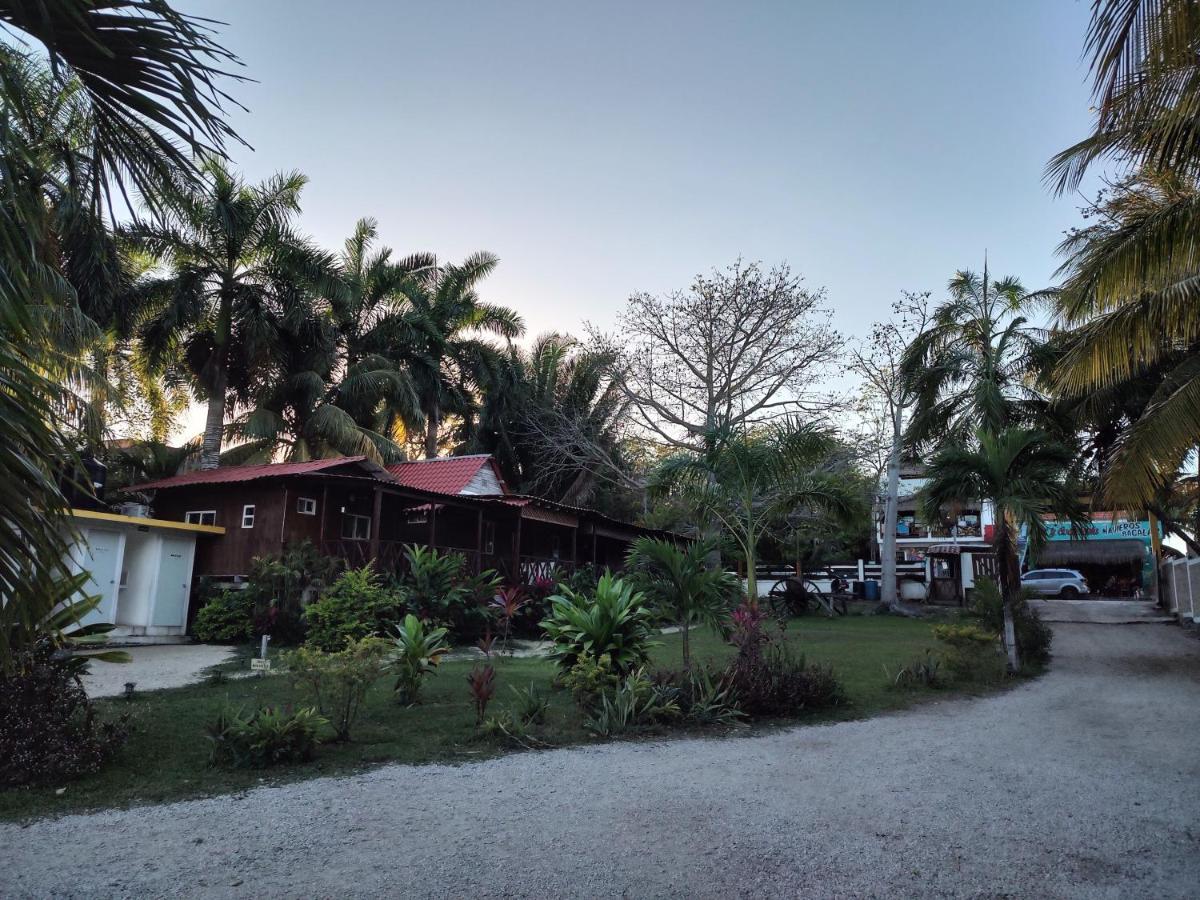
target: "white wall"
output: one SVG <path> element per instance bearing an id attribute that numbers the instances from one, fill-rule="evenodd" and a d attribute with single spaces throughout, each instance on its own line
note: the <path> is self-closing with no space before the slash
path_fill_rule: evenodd
<path id="1" fill-rule="evenodd" d="M 156 576 L 161 539 L 157 534 L 132 531 L 127 535 L 124 566 L 126 574 L 126 587 L 120 591 L 116 624 L 141 627 L 149 623 L 152 593 Z"/>

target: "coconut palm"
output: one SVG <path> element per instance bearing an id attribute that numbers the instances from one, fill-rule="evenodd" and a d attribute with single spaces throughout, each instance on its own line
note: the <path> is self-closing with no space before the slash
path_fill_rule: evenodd
<path id="1" fill-rule="evenodd" d="M 1044 518 L 1053 514 L 1082 525 L 1084 516 L 1078 502 L 1079 486 L 1076 478 L 1078 459 L 1076 448 L 1055 438 L 1050 432 L 1008 426 L 994 433 L 985 428 L 978 429 L 971 444 L 946 444 L 931 458 L 926 471 L 927 482 L 921 493 L 926 520 L 933 521 L 942 510 L 982 500 L 992 503 L 995 523 L 995 546 L 999 564 L 999 579 L 1004 601 L 1004 639 L 1011 671 L 1019 671 L 1020 661 L 1013 623 L 1013 605 L 1021 591 L 1018 537 L 1024 529 L 1030 550 L 1035 553 L 1045 540 Z"/>
<path id="2" fill-rule="evenodd" d="M 481 280 L 493 271 L 499 260 L 490 253 L 476 253 L 460 264 L 439 265 L 426 272 L 407 289 L 408 307 L 406 327 L 396 333 L 393 354 L 405 362 L 415 385 L 425 423 L 424 452 L 427 459 L 437 456 L 446 414 L 472 415 L 481 385 L 498 367 L 499 351 L 478 335 L 489 332 L 510 340 L 524 333 L 524 325 L 519 315 L 510 309 L 480 300 L 476 289 Z"/>
<path id="3" fill-rule="evenodd" d="M 1028 294 L 1016 278 L 990 279 L 986 263 L 982 276 L 963 269 L 949 281 L 949 298 L 933 311 L 926 328 L 912 340 L 901 360 L 901 374 L 909 383 L 916 402 L 906 435 L 908 444 L 939 444 L 945 442 L 968 442 L 980 425 L 995 434 L 1007 426 L 1033 422 L 1045 406 L 1029 379 L 1044 341 L 1043 331 L 1031 326 L 1021 312 Z"/>
<path id="4" fill-rule="evenodd" d="M 854 488 L 861 480 L 843 478 L 848 466 L 839 443 L 824 430 L 788 421 L 754 433 L 723 431 L 706 436 L 706 452 L 668 457 L 651 476 L 650 495 L 683 494 L 706 520 L 717 522 L 739 549 L 746 565 L 748 603 L 757 608 L 756 565 L 759 545 L 783 515 L 799 512 L 813 518 L 828 517 L 833 520 L 848 520 L 865 511 L 865 498 Z"/>
<path id="5" fill-rule="evenodd" d="M 719 631 L 723 629 L 740 588 L 738 580 L 731 573 L 706 567 L 706 559 L 712 547 L 703 541 L 691 542 L 683 546 L 669 540 L 641 537 L 631 545 L 627 558 L 629 567 L 643 577 L 641 582 L 646 596 L 657 604 L 661 612 L 680 627 L 683 664 L 686 669 L 690 667 L 690 629 L 697 625 L 706 625 Z"/>
<path id="6" fill-rule="evenodd" d="M 298 172 L 277 175 L 258 185 L 247 185 L 220 160 L 210 156 L 201 163 L 203 182 L 193 189 L 175 193 L 165 201 L 162 221 L 129 229 L 129 237 L 164 264 L 169 274 L 145 279 L 138 287 L 140 301 L 155 311 L 141 328 L 141 340 L 151 360 L 162 363 L 181 353 L 192 378 L 208 404 L 200 464 L 202 470 L 218 467 L 230 384 L 231 353 L 235 348 L 248 372 L 266 361 L 281 345 L 275 325 L 282 317 L 279 286 L 295 282 L 317 282 L 327 273 L 329 260 L 292 229 L 292 220 L 299 211 L 299 195 L 307 179 Z"/>

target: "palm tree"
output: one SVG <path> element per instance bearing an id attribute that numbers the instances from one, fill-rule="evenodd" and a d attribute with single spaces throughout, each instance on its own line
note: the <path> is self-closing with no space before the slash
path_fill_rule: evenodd
<path id="1" fill-rule="evenodd" d="M 864 511 L 864 500 L 853 487 L 860 481 L 843 477 L 848 465 L 835 438 L 818 428 L 785 422 L 754 433 L 724 431 L 706 436 L 707 451 L 667 458 L 651 476 L 651 496 L 681 492 L 705 518 L 717 522 L 738 547 L 746 564 L 748 602 L 757 608 L 756 566 L 759 544 L 781 517 L 798 509 L 810 517 L 848 520 Z"/>
<path id="2" fill-rule="evenodd" d="M 992 281 L 985 263 L 983 276 L 961 270 L 949 281 L 949 299 L 934 310 L 925 329 L 913 339 L 902 357 L 901 374 L 910 385 L 916 406 L 907 430 L 908 444 L 967 442 L 980 425 L 994 434 L 1007 426 L 1035 421 L 1045 405 L 1029 380 L 1044 341 L 1042 330 L 1032 327 L 1021 313 L 1027 294 L 1020 282 L 1012 276 Z"/>
<path id="3" fill-rule="evenodd" d="M 426 458 L 437 457 L 444 419 L 447 414 L 471 415 L 474 407 L 475 397 L 488 374 L 497 368 L 498 352 L 493 345 L 476 337 L 479 332 L 490 332 L 510 340 L 523 334 L 524 326 L 520 316 L 510 309 L 480 300 L 476 291 L 478 283 L 493 271 L 499 260 L 491 253 L 476 253 L 462 263 L 438 266 L 425 273 L 407 291 L 409 305 L 407 328 L 398 336 L 394 351 L 407 364 L 416 388 L 425 422 L 424 451 Z"/>
<path id="4" fill-rule="evenodd" d="M 6 390 L 0 391 L 0 418 L 6 425 L 0 453 L 0 594 L 0 674 L 12 674 L 24 651 L 62 623 L 56 571 L 65 550 L 62 527 L 64 500 L 57 484 L 60 471 L 76 463 L 71 447 L 61 430 L 63 390 L 46 377 L 46 348 L 53 344 L 46 317 L 33 312 L 55 295 L 69 314 L 74 298 L 62 271 L 39 252 L 46 246 L 46 184 L 23 167 L 31 155 L 14 126 L 17 110 L 31 105 L 26 80 L 12 76 L 23 56 L 9 45 L 0 47 L 0 183 L 0 371 L 4 372 Z M 146 0 L 129 9 L 74 0 L 47 0 L 38 3 L 4 4 L 0 18 L 8 31 L 44 47 L 59 85 L 74 85 L 91 114 L 87 175 L 74 184 L 78 204 L 103 209 L 113 188 L 129 187 L 148 195 L 166 180 L 190 174 L 192 152 L 222 153 L 225 140 L 235 136 L 221 118 L 220 64 L 237 60 L 212 40 L 206 26 L 173 10 L 165 0 Z"/>
<path id="5" fill-rule="evenodd" d="M 706 625 L 716 630 L 722 630 L 727 620 L 732 599 L 737 595 L 740 586 L 733 574 L 706 567 L 706 558 L 712 547 L 703 541 L 691 542 L 682 547 L 672 541 L 643 537 L 632 543 L 626 561 L 632 569 L 645 574 L 644 593 L 680 627 L 684 668 L 690 668 L 690 629 L 696 625 Z"/>
<path id="6" fill-rule="evenodd" d="M 1004 607 L 1004 639 L 1011 671 L 1019 671 L 1020 661 L 1013 621 L 1013 605 L 1020 593 L 1020 566 L 1017 544 L 1020 532 L 1024 529 L 1030 550 L 1035 553 L 1045 540 L 1044 517 L 1054 513 L 1082 525 L 1083 515 L 1078 502 L 1078 486 L 1075 476 L 1078 457 L 1076 449 L 1044 431 L 1009 426 L 996 433 L 980 427 L 971 445 L 947 444 L 932 457 L 926 472 L 927 482 L 921 493 L 924 513 L 931 522 L 943 509 L 981 500 L 992 502 L 996 533 L 995 542 Z"/>
<path id="7" fill-rule="evenodd" d="M 208 403 L 200 467 L 205 470 L 218 467 L 224 430 L 232 348 L 236 347 L 249 370 L 264 362 L 278 347 L 279 285 L 295 281 L 316 282 L 326 273 L 329 261 L 292 230 L 291 221 L 299 211 L 299 195 L 307 179 L 297 172 L 273 176 L 261 185 L 247 185 L 220 160 L 210 157 L 201 164 L 204 181 L 198 188 L 173 194 L 165 201 L 162 222 L 130 228 L 129 236 L 169 268 L 167 276 L 147 278 L 138 286 L 142 301 L 156 310 L 142 328 L 141 339 L 150 357 L 160 363 L 181 350 L 191 376 Z"/>

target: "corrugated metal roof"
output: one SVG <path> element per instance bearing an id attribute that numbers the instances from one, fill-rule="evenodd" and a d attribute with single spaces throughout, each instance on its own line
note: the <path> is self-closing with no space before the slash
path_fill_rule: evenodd
<path id="1" fill-rule="evenodd" d="M 387 471 L 402 485 L 420 490 L 453 495 L 460 494 L 472 481 L 483 467 L 494 465 L 491 456 L 487 454 L 470 455 L 409 461 L 388 466 Z"/>
<path id="2" fill-rule="evenodd" d="M 153 490 L 195 485 L 243 482 L 266 478 L 298 475 L 322 471 L 353 464 L 374 474 L 382 474 L 384 470 L 376 464 L 369 461 L 363 456 L 316 460 L 299 463 L 279 463 L 222 467 L 216 469 L 192 471 L 168 478 L 131 486 L 130 491 Z"/>

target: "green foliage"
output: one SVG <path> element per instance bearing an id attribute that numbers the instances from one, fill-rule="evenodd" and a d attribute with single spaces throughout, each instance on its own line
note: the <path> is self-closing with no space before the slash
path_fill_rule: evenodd
<path id="1" fill-rule="evenodd" d="M 631 583 L 607 573 L 599 579 L 594 596 L 578 593 L 568 588 L 551 597 L 551 613 L 542 623 L 542 628 L 555 646 L 549 656 L 565 670 L 571 669 L 581 657 L 597 660 L 607 656 L 616 674 L 625 675 L 646 662 L 650 648 L 657 645 L 653 640 L 652 614 L 642 593 L 635 590 Z"/>
<path id="2" fill-rule="evenodd" d="M 1036 593 L 1024 587 L 1011 605 L 1018 647 L 1023 661 L 1040 666 L 1049 663 L 1053 633 L 1028 602 Z M 1003 627 L 1003 600 L 998 586 L 990 579 L 984 578 L 977 583 L 971 611 L 987 629 L 1001 634 Z"/>
<path id="3" fill-rule="evenodd" d="M 467 675 L 466 679 L 468 683 L 472 700 L 476 713 L 476 727 L 482 725 L 485 719 L 487 707 L 495 695 L 496 685 L 496 668 L 490 664 L 480 665 L 476 664 Z"/>
<path id="4" fill-rule="evenodd" d="M 407 604 L 407 596 L 403 591 L 385 586 L 372 564 L 368 563 L 362 568 L 346 570 L 318 600 L 304 608 L 304 619 L 308 627 L 306 644 L 328 652 L 340 650 L 350 641 L 357 641 L 372 635 L 383 635 L 400 621 Z"/>
<path id="5" fill-rule="evenodd" d="M 537 688 L 536 683 L 530 682 L 524 690 L 511 686 L 509 690 L 513 693 L 515 700 L 512 711 L 517 721 L 525 725 L 540 724 L 544 721 L 549 704 L 549 698 Z"/>
<path id="6" fill-rule="evenodd" d="M 671 697 L 680 709 L 684 720 L 689 723 L 702 726 L 713 725 L 733 725 L 745 715 L 738 707 L 733 690 L 727 685 L 721 672 L 715 673 L 705 666 L 691 666 L 677 672 L 665 671 L 654 673 L 653 680 L 664 692 L 664 696 Z"/>
<path id="7" fill-rule="evenodd" d="M 447 552 L 414 544 L 405 547 L 406 570 L 401 582 L 408 594 L 409 607 L 422 618 L 444 624 L 451 633 L 464 640 L 476 637 L 484 631 L 489 619 L 486 605 L 500 586 L 501 580 L 493 570 L 487 570 L 476 576 L 467 576 L 465 558 L 459 553 Z"/>
<path id="8" fill-rule="evenodd" d="M 123 744 L 126 738 L 125 721 L 101 722 L 77 677 L 79 666 L 61 658 L 47 644 L 17 662 L 15 675 L 0 675 L 0 786 L 28 785 L 77 778 L 97 771 Z"/>
<path id="9" fill-rule="evenodd" d="M 946 669 L 955 679 L 962 681 L 984 681 L 999 677 L 1002 673 L 1002 665 L 998 653 L 998 638 L 997 633 L 974 624 L 944 624 L 933 627 L 933 636 L 946 646 L 941 656 Z"/>
<path id="10" fill-rule="evenodd" d="M 207 603 L 200 608 L 193 623 L 193 633 L 201 641 L 236 642 L 249 640 L 253 635 L 253 627 L 255 607 L 255 595 L 245 588 L 221 588 L 214 591 Z"/>
<path id="11" fill-rule="evenodd" d="M 318 731 L 329 722 L 312 708 L 285 709 L 277 707 L 263 707 L 248 715 L 241 710 L 226 706 L 206 729 L 208 739 L 211 743 L 210 765 L 226 768 L 264 768 L 276 765 L 305 762 L 314 756 L 318 740 Z"/>
<path id="12" fill-rule="evenodd" d="M 359 716 L 366 693 L 385 672 L 388 643 L 378 638 L 366 637 L 349 643 L 341 651 L 329 652 L 306 646 L 284 655 L 284 661 L 296 687 L 314 702 L 318 711 L 329 719 L 338 741 L 350 741 L 350 728 Z"/>
<path id="13" fill-rule="evenodd" d="M 396 676 L 394 689 L 399 702 L 406 705 L 417 703 L 422 682 L 426 675 L 434 671 L 450 648 L 446 641 L 447 629 L 440 627 L 431 627 L 410 612 L 395 629 L 394 648 L 389 660 L 390 671 Z"/>
<path id="14" fill-rule="evenodd" d="M 574 665 L 561 676 L 560 684 L 569 691 L 577 705 L 584 709 L 592 708 L 602 695 L 616 688 L 620 682 L 620 677 L 612 663 L 610 656 L 606 655 L 597 658 L 586 656 L 579 656 Z"/>
<path id="15" fill-rule="evenodd" d="M 615 690 L 603 693 L 585 725 L 588 730 L 599 737 L 609 737 L 641 728 L 676 720 L 682 715 L 672 689 L 655 684 L 640 669 L 623 678 Z"/>
<path id="16" fill-rule="evenodd" d="M 744 644 L 724 675 L 724 682 L 736 698 L 738 707 L 750 717 L 784 716 L 829 709 L 837 706 L 845 700 L 845 693 L 830 667 L 807 664 L 804 656 L 796 652 L 786 643 L 768 641 L 756 651 L 748 649 L 751 644 Z"/>
<path id="17" fill-rule="evenodd" d="M 942 682 L 940 673 L 941 665 L 939 658 L 933 655 L 928 649 L 923 656 L 917 658 L 906 664 L 897 667 L 894 673 L 885 665 L 884 670 L 886 676 L 893 687 L 905 689 L 920 687 L 932 688 L 941 686 Z"/>

